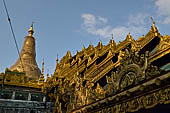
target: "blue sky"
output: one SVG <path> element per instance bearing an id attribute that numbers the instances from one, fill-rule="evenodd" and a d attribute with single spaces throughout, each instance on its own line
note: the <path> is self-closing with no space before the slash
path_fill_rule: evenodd
<path id="1" fill-rule="evenodd" d="M 153 22 L 150 20 L 150 16 L 154 16 L 153 17 L 156 22 L 156 25 L 162 35 L 166 34 L 170 34 L 170 0 L 47 0 L 6 0 L 6 2 L 12 22 L 19 48 L 21 49 L 25 36 L 28 35 L 28 30 L 33 20 L 35 22 L 34 27 L 34 36 L 36 39 L 36 50 L 37 54 L 36 58 L 40 69 L 43 58 L 45 62 L 45 73 L 49 69 L 50 75 L 54 72 L 56 61 L 55 62 L 58 53 L 60 59 L 66 54 L 67 50 L 71 51 L 72 55 L 76 55 L 75 54 L 78 49 L 80 51 L 83 45 L 87 48 L 91 41 L 94 46 L 96 46 L 100 39 L 104 45 L 108 44 L 112 33 L 116 42 L 123 40 L 129 32 L 136 39 L 140 36 L 145 35 L 149 30 Z M 17 52 L 4 9 L 2 1 L 0 1 L 0 64 L 0 72 L 4 72 L 6 67 L 9 67 L 14 64 L 18 57 Z"/>

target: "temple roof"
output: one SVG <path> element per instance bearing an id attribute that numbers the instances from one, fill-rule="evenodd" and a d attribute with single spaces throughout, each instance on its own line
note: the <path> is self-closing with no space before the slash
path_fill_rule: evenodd
<path id="1" fill-rule="evenodd" d="M 83 46 L 81 51 L 77 51 L 77 53 L 73 56 L 72 57 L 70 51 L 68 51 L 66 55 L 61 59 L 57 66 L 58 68 L 57 72 L 54 72 L 53 76 L 50 78 L 51 80 L 57 77 L 60 78 L 64 78 L 71 79 L 76 72 L 84 73 L 86 76 L 90 76 L 92 73 L 94 74 L 96 70 L 103 66 L 108 62 L 115 57 L 120 54 L 120 51 L 129 46 L 134 51 L 138 53 L 139 51 L 139 53 L 145 50 L 145 46 L 147 45 L 151 45 L 149 44 L 152 43 L 152 40 L 160 39 L 163 37 L 159 32 L 155 25 L 155 22 L 153 22 L 153 24 L 151 27 L 151 28 L 147 34 L 140 37 L 136 40 L 130 35 L 130 33 L 126 36 L 125 40 L 120 42 L 116 44 L 114 40 L 113 41 L 113 36 L 112 34 L 112 38 L 110 41 L 107 45 L 103 45 L 101 41 L 100 40 L 96 47 L 93 46 L 91 42 L 87 48 L 85 48 L 85 46 Z M 91 78 L 87 77 L 90 79 L 92 79 L 92 81 L 96 81 L 100 79 L 104 74 L 100 75 L 101 74 L 97 74 L 97 75 Z M 119 64 L 120 63 L 116 63 L 112 65 L 114 66 L 118 66 Z M 99 63 L 99 60 L 103 60 L 101 61 Z M 120 58 L 120 56 L 117 57 Z M 119 58 L 118 61 L 120 60 Z"/>

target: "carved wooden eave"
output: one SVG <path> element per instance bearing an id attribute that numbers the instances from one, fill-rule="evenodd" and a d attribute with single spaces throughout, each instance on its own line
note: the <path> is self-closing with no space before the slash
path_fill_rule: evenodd
<path id="1" fill-rule="evenodd" d="M 111 112 L 112 113 L 119 113 L 134 112 L 144 108 L 145 109 L 152 108 L 159 104 L 169 104 L 170 102 L 170 95 L 169 97 L 170 89 L 170 85 L 168 82 L 170 79 L 170 72 L 167 72 L 149 81 L 147 81 L 131 88 L 127 90 L 121 92 L 115 95 L 102 99 L 90 104 L 83 106 L 80 108 L 73 110 L 72 113 L 82 112 L 83 113 L 94 113 L 92 112 L 101 113 L 107 113 Z"/>
<path id="2" fill-rule="evenodd" d="M 110 71 L 115 68 L 119 66 L 120 62 L 119 61 L 115 63 L 113 64 L 114 63 L 109 64 L 108 62 L 108 66 L 107 64 L 105 69 L 104 67 L 104 69 L 99 72 L 101 73 L 94 73 L 95 71 L 92 73 L 90 73 L 90 75 L 93 74 L 95 75 L 93 75 L 94 77 L 94 78 L 90 80 L 95 83 L 96 82 L 104 76 L 102 75 L 105 75 Z M 97 71 L 99 68 L 96 69 L 96 70 Z"/>
<path id="3" fill-rule="evenodd" d="M 83 106 L 81 106 L 71 111 L 73 113 L 81 112 L 86 113 L 96 112 L 97 113 L 105 113 L 109 112 L 114 113 L 119 113 L 134 112 L 144 108 L 146 109 L 151 108 L 159 104 L 166 104 L 170 103 L 170 86 L 169 82 L 170 78 L 170 71 L 166 72 L 161 70 L 157 67 L 147 63 L 148 52 L 144 57 L 140 57 L 138 54 L 134 55 L 134 53 L 129 50 L 125 50 L 127 51 L 125 57 L 123 57 L 119 66 L 120 69 L 115 73 L 112 79 L 113 81 L 107 84 L 109 85 L 109 86 L 104 94 L 108 94 L 105 97 Z M 130 81 L 126 81 L 128 77 L 132 77 Z"/>

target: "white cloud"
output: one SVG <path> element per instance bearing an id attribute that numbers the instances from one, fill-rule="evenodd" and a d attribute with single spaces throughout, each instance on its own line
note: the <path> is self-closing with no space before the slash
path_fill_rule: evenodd
<path id="1" fill-rule="evenodd" d="M 96 25 L 96 17 L 94 15 L 90 14 L 84 14 L 81 16 L 84 21 L 83 24 L 87 27 L 91 27 Z"/>
<path id="2" fill-rule="evenodd" d="M 129 32 L 131 33 L 134 38 L 138 38 L 136 36 L 140 34 L 141 36 L 143 32 L 144 33 L 145 32 L 145 28 L 141 26 L 130 26 L 128 27 L 122 26 L 118 27 L 116 27 L 112 29 L 111 33 L 113 33 L 116 37 L 117 40 L 115 41 L 120 41 L 124 39 Z"/>
<path id="3" fill-rule="evenodd" d="M 127 18 L 127 23 L 126 21 L 124 25 L 122 24 L 119 26 L 114 26 L 110 25 L 107 18 L 97 15 L 98 16 L 88 13 L 89 14 L 84 14 L 81 16 L 83 21 L 82 26 L 82 28 L 90 34 L 101 37 L 106 38 L 110 38 L 113 32 L 116 42 L 123 40 L 129 32 L 131 33 L 134 38 L 137 38 L 142 35 L 146 32 L 146 27 L 149 21 L 150 22 L 151 22 L 149 13 L 147 12 L 145 13 L 139 13 L 131 15 Z M 159 17 L 160 24 L 164 24 L 169 25 L 170 23 L 170 0 L 153 0 L 154 5 L 156 6 L 156 10 L 155 11 Z"/>
<path id="4" fill-rule="evenodd" d="M 85 30 L 90 34 L 96 35 L 104 37 L 106 37 L 107 33 L 110 28 L 107 26 L 105 28 L 105 26 L 107 23 L 107 18 L 99 16 L 97 17 L 91 14 L 84 14 L 80 17 L 83 19 L 83 23 L 82 26 L 84 30 Z"/>
<path id="5" fill-rule="evenodd" d="M 107 18 L 99 16 L 98 19 L 98 20 L 101 22 L 99 23 L 106 24 L 108 20 L 107 19 Z"/>
<path id="6" fill-rule="evenodd" d="M 163 24 L 170 24 L 170 16 L 169 16 L 165 17 L 165 18 L 163 22 Z"/>
<path id="7" fill-rule="evenodd" d="M 118 26 L 114 27 L 110 25 L 108 25 L 108 19 L 106 17 L 96 16 L 92 14 L 82 14 L 81 19 L 82 17 L 83 21 L 82 28 L 90 34 L 105 38 L 110 38 L 112 33 L 114 34 L 115 40 L 116 42 L 121 41 L 124 39 L 125 39 L 126 35 L 130 32 L 135 36 L 138 34 L 144 33 L 145 29 L 144 25 L 146 20 L 145 20 L 148 16 L 143 14 L 131 15 L 130 16 L 126 25 Z"/>
<path id="8" fill-rule="evenodd" d="M 162 23 L 165 24 L 170 24 L 170 0 L 156 0 L 155 3 L 156 6 L 158 10 L 157 11 L 158 15 L 163 16 L 164 16 L 163 21 Z"/>
<path id="9" fill-rule="evenodd" d="M 128 25 L 142 25 L 146 23 L 146 18 L 149 16 L 147 14 L 139 13 L 135 15 L 131 15 L 129 16 Z"/>
<path id="10" fill-rule="evenodd" d="M 165 16 L 170 15 L 170 0 L 156 0 L 155 3 L 155 4 L 158 8 L 158 11 L 160 15 L 164 15 Z"/>

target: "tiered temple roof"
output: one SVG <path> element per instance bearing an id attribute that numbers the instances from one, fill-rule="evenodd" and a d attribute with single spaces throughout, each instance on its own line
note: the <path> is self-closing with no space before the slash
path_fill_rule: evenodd
<path id="1" fill-rule="evenodd" d="M 159 33 L 158 29 L 155 26 L 155 21 L 153 24 L 149 32 L 144 36 L 140 37 L 136 40 L 134 40 L 130 33 L 126 36 L 125 40 L 116 44 L 112 37 L 108 45 L 103 45 L 101 41 L 95 47 L 90 43 L 87 49 L 83 46 L 81 51 L 77 51 L 76 55 L 72 56 L 70 51 L 67 52 L 65 56 L 61 59 L 59 63 L 57 62 L 56 68 L 54 74 L 49 78 L 48 78 L 46 83 L 49 90 L 49 94 L 50 98 L 56 100 L 56 109 L 54 110 L 60 109 L 67 110 L 67 112 L 93 112 L 102 108 L 99 106 L 106 107 L 111 100 L 107 98 L 111 96 L 115 96 L 118 100 L 120 96 L 119 93 L 125 91 L 125 94 L 131 96 L 131 92 L 137 93 L 136 90 L 131 90 L 132 87 L 139 85 L 139 87 L 143 87 L 139 84 L 143 83 L 149 84 L 153 87 L 153 82 L 146 83 L 146 81 L 150 80 L 156 77 L 162 73 L 168 72 L 170 69 L 170 62 L 169 58 L 170 54 L 170 36 L 167 35 L 163 36 Z M 166 75 L 165 79 L 169 78 L 170 74 Z M 164 80 L 163 78 L 155 79 L 159 82 L 159 80 Z M 121 98 L 129 98 L 123 96 Z M 99 104 L 103 102 L 104 101 L 104 104 Z M 105 102 L 106 98 L 106 104 Z"/>

